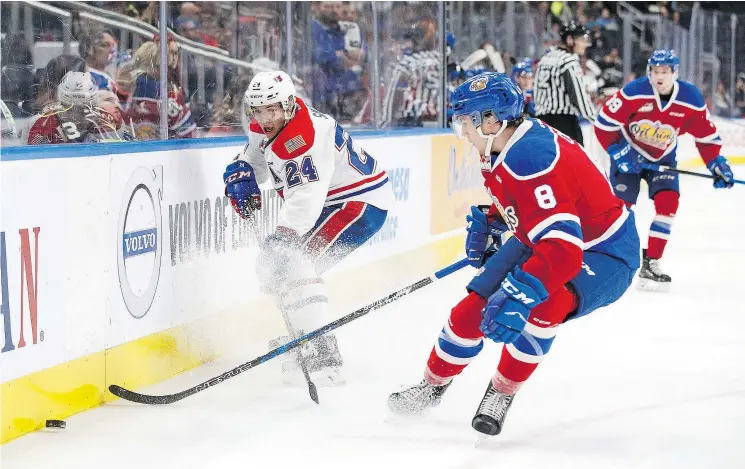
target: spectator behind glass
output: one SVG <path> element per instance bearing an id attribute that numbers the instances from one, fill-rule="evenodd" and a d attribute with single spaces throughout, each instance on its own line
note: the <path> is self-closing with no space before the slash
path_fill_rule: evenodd
<path id="1" fill-rule="evenodd" d="M 123 119 L 118 100 L 112 92 L 107 90 L 98 90 L 84 62 L 79 56 L 63 55 L 51 60 L 45 69 L 37 103 L 40 107 L 39 114 L 30 122 L 28 134 L 28 145 L 128 140 L 132 138 L 122 128 Z M 68 91 L 67 96 L 58 97 L 58 92 L 62 87 Z M 87 98 L 84 103 L 79 101 L 79 96 L 87 92 Z"/>
<path id="2" fill-rule="evenodd" d="M 80 72 L 84 72 L 89 71 L 88 67 L 85 62 L 81 57 L 70 55 L 60 55 L 49 61 L 42 73 L 41 83 L 35 104 L 35 112 L 38 112 L 48 104 L 56 100 L 56 96 L 57 88 L 66 74 L 71 71 Z"/>
<path id="3" fill-rule="evenodd" d="M 0 56 L 2 61 L 1 66 L 0 98 L 8 107 L 13 117 L 29 116 L 32 112 L 34 85 L 34 77 L 31 50 L 23 34 L 7 35 L 2 41 Z"/>
<path id="4" fill-rule="evenodd" d="M 355 111 L 344 101 L 357 102 L 356 93 L 362 88 L 360 76 L 363 71 L 363 65 L 366 47 L 358 24 L 353 22 L 339 22 L 339 13 L 342 8 L 354 8 L 347 2 L 318 2 L 315 6 L 315 16 L 312 22 L 313 95 L 312 100 L 314 107 L 333 116 L 338 120 L 349 120 Z"/>
<path id="5" fill-rule="evenodd" d="M 182 36 L 193 41 L 201 43 L 203 42 L 201 31 L 200 32 L 201 24 L 200 19 L 189 17 L 187 18 L 183 17 L 179 17 L 176 26 L 177 33 Z"/>
<path id="6" fill-rule="evenodd" d="M 144 42 L 135 53 L 131 72 L 133 84 L 131 94 L 126 106 L 126 116 L 134 129 L 136 140 L 155 140 L 160 138 L 160 132 L 159 128 L 161 99 L 160 88 L 160 46 L 158 42 Z M 168 40 L 168 62 L 169 72 L 168 95 L 168 120 L 169 138 L 190 138 L 194 136 L 196 126 L 189 110 L 184 101 L 183 91 L 171 77 L 178 74 L 178 47 L 175 41 Z"/>
<path id="7" fill-rule="evenodd" d="M 254 74 L 242 72 L 233 79 L 227 92 L 221 103 L 215 107 L 214 113 L 212 119 L 212 125 L 208 136 L 217 136 L 227 134 L 236 134 L 245 120 L 247 132 L 248 121 L 243 118 L 244 111 L 243 100 L 244 94 L 247 89 Z"/>
<path id="8" fill-rule="evenodd" d="M 736 84 L 735 104 L 737 108 L 738 114 L 739 117 L 745 116 L 745 73 L 742 72 L 738 74 Z"/>
<path id="9" fill-rule="evenodd" d="M 180 15 L 176 20 L 175 24 L 176 30 L 179 34 L 191 40 L 198 42 L 202 42 L 201 31 L 200 33 L 201 22 L 199 14 L 200 14 L 200 10 L 193 2 L 184 2 L 181 6 L 180 11 Z"/>
<path id="10" fill-rule="evenodd" d="M 732 112 L 731 109 L 731 101 L 729 93 L 727 91 L 723 82 L 719 81 L 716 87 L 716 92 L 714 97 L 715 111 L 715 115 L 719 116 L 730 117 Z"/>
<path id="11" fill-rule="evenodd" d="M 113 92 L 118 95 L 119 93 L 116 82 L 105 70 L 112 66 L 117 54 L 117 43 L 113 36 L 109 31 L 102 29 L 92 26 L 84 30 L 79 40 L 79 54 L 84 59 L 97 86 L 101 90 L 108 90 Z"/>

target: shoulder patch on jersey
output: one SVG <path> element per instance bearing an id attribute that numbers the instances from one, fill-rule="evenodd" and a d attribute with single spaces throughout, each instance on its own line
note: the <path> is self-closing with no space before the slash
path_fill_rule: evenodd
<path id="1" fill-rule="evenodd" d="M 677 96 L 675 97 L 675 101 L 683 103 L 696 108 L 706 108 L 706 103 L 699 89 L 694 85 L 686 81 L 678 80 L 678 84 L 679 90 Z"/>
<path id="2" fill-rule="evenodd" d="M 297 107 L 295 115 L 285 127 L 281 131 L 277 138 L 272 144 L 272 151 L 280 158 L 284 160 L 288 160 L 296 157 L 308 151 L 313 145 L 315 137 L 315 131 L 307 105 L 300 99 L 296 97 Z"/>
<path id="3" fill-rule="evenodd" d="M 516 142 L 509 147 L 503 161 L 506 169 L 514 176 L 519 179 L 529 179 L 540 175 L 550 170 L 555 164 L 558 157 L 555 135 L 548 127 L 540 125 L 534 123 Z"/>
<path id="4" fill-rule="evenodd" d="M 642 97 L 648 97 L 653 98 L 654 94 L 652 86 L 647 77 L 641 77 L 630 82 L 622 88 L 621 92 L 625 97 L 630 99 Z"/>

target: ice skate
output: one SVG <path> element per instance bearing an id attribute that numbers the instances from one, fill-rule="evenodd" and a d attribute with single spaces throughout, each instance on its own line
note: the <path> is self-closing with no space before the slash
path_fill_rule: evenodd
<path id="1" fill-rule="evenodd" d="M 472 427 L 479 432 L 491 436 L 498 435 L 501 431 L 503 427 L 505 418 L 514 398 L 514 394 L 505 394 L 495 389 L 490 380 L 484 396 L 472 421 Z"/>
<path id="2" fill-rule="evenodd" d="M 340 386 L 346 383 L 342 369 L 343 361 L 338 349 L 336 338 L 332 334 L 316 338 L 299 349 L 305 360 L 311 378 L 318 387 Z M 281 364 L 283 384 L 289 386 L 306 386 L 306 382 L 297 359 L 297 353 L 285 354 Z M 270 349 L 284 344 L 290 339 L 286 336 L 270 341 Z"/>
<path id="3" fill-rule="evenodd" d="M 399 392 L 394 393 L 389 396 L 388 403 L 389 409 L 393 412 L 400 415 L 416 415 L 421 413 L 440 404 L 443 395 L 452 382 L 439 386 L 432 385 L 423 380 L 418 384 L 407 388 Z"/>
<path id="4" fill-rule="evenodd" d="M 646 248 L 643 252 L 643 262 L 639 272 L 639 280 L 637 286 L 638 290 L 665 292 L 669 291 L 671 281 L 671 277 L 663 273 L 660 268 L 660 263 L 659 259 L 652 259 L 647 256 L 647 252 Z"/>

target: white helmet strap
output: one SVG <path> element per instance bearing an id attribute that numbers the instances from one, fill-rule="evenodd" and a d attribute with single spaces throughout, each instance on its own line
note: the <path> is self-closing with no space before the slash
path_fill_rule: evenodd
<path id="1" fill-rule="evenodd" d="M 492 145 L 495 138 L 502 134 L 507 127 L 507 121 L 501 121 L 501 126 L 498 132 L 495 134 L 484 135 L 482 131 L 482 126 L 477 127 L 477 132 L 480 137 L 487 139 L 485 150 L 485 156 L 491 154 L 492 149 Z"/>

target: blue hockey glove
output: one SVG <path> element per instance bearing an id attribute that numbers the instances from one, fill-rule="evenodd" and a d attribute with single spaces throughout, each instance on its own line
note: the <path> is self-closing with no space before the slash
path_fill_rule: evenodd
<path id="1" fill-rule="evenodd" d="M 266 237 L 261 246 L 259 254 L 257 258 L 256 270 L 258 279 L 270 292 L 284 284 L 292 276 L 293 261 L 300 253 L 302 243 L 301 240 L 293 230 L 280 230 Z"/>
<path id="2" fill-rule="evenodd" d="M 480 329 L 486 337 L 496 342 L 512 343 L 520 336 L 528 320 L 531 309 L 547 299 L 548 293 L 540 280 L 530 274 L 523 272 L 518 266 L 512 274 L 508 274 L 498 291 L 490 297 L 486 306 L 483 311 Z"/>
<path id="3" fill-rule="evenodd" d="M 489 254 L 496 252 L 508 238 L 508 227 L 498 221 L 493 221 L 490 225 L 486 216 L 490 206 L 471 206 L 471 214 L 467 215 L 467 233 L 465 245 L 465 249 L 470 264 L 474 267 L 479 268 L 483 265 Z"/>
<path id="4" fill-rule="evenodd" d="M 640 154 L 628 144 L 625 139 L 621 139 L 619 142 L 609 146 L 608 153 L 612 162 L 620 173 L 627 174 L 637 174 L 641 172 L 642 168 L 642 162 Z"/>
<path id="5" fill-rule="evenodd" d="M 734 178 L 733 173 L 725 157 L 720 155 L 719 155 L 706 166 L 715 178 L 713 186 L 716 188 L 732 188 L 735 183 L 731 182 Z"/>
<path id="6" fill-rule="evenodd" d="M 261 193 L 256 180 L 254 170 L 250 164 L 241 160 L 235 160 L 228 165 L 224 173 L 223 178 L 226 185 L 225 190 L 225 195 L 229 198 L 234 209 L 242 218 L 247 219 L 251 217 L 253 211 L 261 209 Z"/>
<path id="7" fill-rule="evenodd" d="M 476 293 L 483 298 L 487 299 L 499 289 L 501 284 L 508 274 L 517 266 L 521 266 L 532 254 L 532 249 L 522 244 L 518 238 L 514 236 L 507 240 L 504 244 L 495 254 L 488 258 L 484 264 L 481 272 L 472 279 L 466 287 L 467 291 Z"/>

